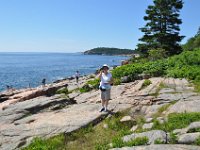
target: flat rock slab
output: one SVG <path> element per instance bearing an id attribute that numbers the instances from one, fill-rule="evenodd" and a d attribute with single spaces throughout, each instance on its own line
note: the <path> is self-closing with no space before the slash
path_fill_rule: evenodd
<path id="1" fill-rule="evenodd" d="M 49 137 L 65 132 L 70 132 L 80 128 L 86 125 L 91 122 L 95 121 L 98 118 L 103 117 L 101 116 L 106 114 L 104 113 L 99 113 L 98 111 L 100 107 L 100 104 L 80 104 L 76 105 L 72 105 L 71 107 L 64 109 L 56 111 L 50 112 L 44 112 L 25 117 L 15 121 L 12 124 L 8 123 L 8 124 L 4 122 L 3 125 L 0 121 L 0 149 L 3 150 L 7 150 L 9 144 L 9 149 L 14 149 L 18 147 L 22 142 L 25 144 L 29 144 L 31 138 L 36 137 L 36 136 L 43 137 Z"/>
<path id="2" fill-rule="evenodd" d="M 168 110 L 167 114 L 173 113 L 177 113 L 192 112 L 200 112 L 200 96 L 199 99 L 198 99 L 191 101 L 192 100 L 188 101 L 178 101 L 177 103 L 170 107 L 169 112 Z"/>
<path id="3" fill-rule="evenodd" d="M 156 145 L 140 146 L 131 147 L 115 148 L 111 150 L 200 150 L 200 147 L 198 146 L 186 145 L 176 144 L 172 145 L 174 144 L 164 144 L 160 145 Z"/>
<path id="4" fill-rule="evenodd" d="M 178 143 L 183 144 L 193 144 L 196 140 L 196 139 L 200 137 L 200 132 L 195 132 L 197 133 L 189 133 L 183 134 L 178 137 Z"/>

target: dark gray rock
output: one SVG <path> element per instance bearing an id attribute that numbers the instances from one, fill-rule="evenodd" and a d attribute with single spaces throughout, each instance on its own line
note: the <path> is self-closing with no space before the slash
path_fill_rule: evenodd
<path id="1" fill-rule="evenodd" d="M 125 76 L 121 78 L 121 82 L 124 83 L 126 83 L 131 82 L 131 78 L 129 76 Z"/>

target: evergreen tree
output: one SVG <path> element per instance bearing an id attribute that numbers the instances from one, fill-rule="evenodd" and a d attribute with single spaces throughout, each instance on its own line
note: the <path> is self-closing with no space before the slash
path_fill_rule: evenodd
<path id="1" fill-rule="evenodd" d="M 144 20 L 147 21 L 145 27 L 139 29 L 143 32 L 144 32 L 144 36 L 140 39 L 139 40 L 143 42 L 139 44 L 138 45 L 138 50 L 145 54 L 148 54 L 148 51 L 152 49 L 163 49 L 165 50 L 167 55 L 171 55 L 180 53 L 182 51 L 181 47 L 179 43 L 183 38 L 183 36 L 180 36 L 179 33 L 180 30 L 179 25 L 183 22 L 179 18 L 179 13 L 183 6 L 183 1 L 181 0 L 153 0 L 153 5 L 149 5 L 146 11 L 147 16 L 144 16 Z"/>

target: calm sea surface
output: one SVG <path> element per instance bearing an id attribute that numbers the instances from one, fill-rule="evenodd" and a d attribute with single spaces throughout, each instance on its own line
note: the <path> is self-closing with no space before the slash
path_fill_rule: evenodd
<path id="1" fill-rule="evenodd" d="M 41 85 L 42 78 L 46 78 L 48 83 L 50 83 L 56 80 L 75 75 L 75 70 L 79 70 L 81 75 L 86 75 L 92 73 L 103 64 L 107 64 L 110 66 L 115 65 L 119 65 L 122 60 L 127 59 L 127 57 L 119 56 L 107 56 L 89 55 L 85 55 L 78 53 L 74 54 L 64 53 L 0 53 L 0 91 L 5 89 L 6 85 L 10 85 L 14 88 L 24 88 L 29 86 L 34 87 Z"/>

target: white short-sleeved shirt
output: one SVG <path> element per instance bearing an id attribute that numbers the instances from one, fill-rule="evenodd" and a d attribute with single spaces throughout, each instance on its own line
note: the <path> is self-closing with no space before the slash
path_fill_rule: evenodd
<path id="1" fill-rule="evenodd" d="M 106 89 L 110 89 L 111 87 L 111 85 L 109 84 L 105 84 L 108 83 L 111 81 L 112 75 L 111 73 L 107 73 L 107 74 L 102 73 L 101 79 L 100 86 L 104 86 Z"/>

